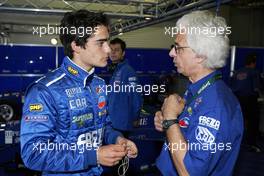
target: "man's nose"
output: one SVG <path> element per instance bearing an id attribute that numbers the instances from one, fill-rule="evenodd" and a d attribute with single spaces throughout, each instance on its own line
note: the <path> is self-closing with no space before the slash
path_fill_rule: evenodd
<path id="1" fill-rule="evenodd" d="M 107 54 L 110 54 L 111 53 L 111 49 L 108 43 L 107 42 L 106 47 L 105 49 Z"/>
<path id="2" fill-rule="evenodd" d="M 176 57 L 176 53 L 174 48 L 172 48 L 169 53 L 169 56 L 173 58 Z"/>

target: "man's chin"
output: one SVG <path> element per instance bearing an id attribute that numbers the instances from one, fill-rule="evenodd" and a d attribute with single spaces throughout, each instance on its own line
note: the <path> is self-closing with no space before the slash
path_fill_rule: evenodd
<path id="1" fill-rule="evenodd" d="M 110 58 L 111 62 L 116 62 L 116 59 L 112 58 Z"/>
<path id="2" fill-rule="evenodd" d="M 101 63 L 95 66 L 98 67 L 106 67 L 108 63 L 106 62 L 108 61 Z"/>
<path id="3" fill-rule="evenodd" d="M 183 74 L 183 70 L 178 68 L 177 67 L 177 72 L 181 74 Z"/>
<path id="4" fill-rule="evenodd" d="M 122 59 L 111 59 L 111 62 L 114 63 L 118 63 L 122 61 L 124 59 L 120 58 Z"/>

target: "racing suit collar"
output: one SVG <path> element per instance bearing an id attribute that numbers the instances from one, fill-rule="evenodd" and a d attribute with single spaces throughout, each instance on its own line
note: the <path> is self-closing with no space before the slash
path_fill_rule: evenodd
<path id="1" fill-rule="evenodd" d="M 204 83 L 209 79 L 216 75 L 221 74 L 221 71 L 217 70 L 213 72 L 201 79 L 194 83 L 189 85 L 188 90 L 188 91 L 192 93 L 192 95 L 195 95 Z"/>
<path id="2" fill-rule="evenodd" d="M 65 70 L 66 74 L 74 79 L 79 81 L 82 82 L 84 87 L 86 86 L 88 78 L 92 78 L 94 74 L 94 68 L 92 68 L 89 72 L 85 70 L 72 61 L 67 55 L 63 60 L 63 66 Z"/>

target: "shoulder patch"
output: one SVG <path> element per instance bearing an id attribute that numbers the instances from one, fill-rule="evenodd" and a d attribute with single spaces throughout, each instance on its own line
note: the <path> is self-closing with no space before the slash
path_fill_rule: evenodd
<path id="1" fill-rule="evenodd" d="M 76 76 L 78 74 L 78 70 L 75 69 L 70 66 L 68 66 L 67 69 L 69 72 L 70 74 L 71 72 L 71 74 Z"/>
<path id="2" fill-rule="evenodd" d="M 30 104 L 29 106 L 29 110 L 32 111 L 43 111 L 43 105 L 39 103 L 35 104 Z"/>
<path id="3" fill-rule="evenodd" d="M 29 116 L 25 116 L 25 122 L 43 122 L 48 121 L 48 116 L 42 115 L 37 115 L 31 116 L 33 115 Z"/>

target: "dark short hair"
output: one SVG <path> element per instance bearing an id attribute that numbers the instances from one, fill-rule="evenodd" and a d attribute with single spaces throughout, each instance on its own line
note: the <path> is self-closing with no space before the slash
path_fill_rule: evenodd
<path id="1" fill-rule="evenodd" d="M 126 45 L 125 41 L 124 41 L 119 38 L 116 38 L 112 40 L 111 39 L 110 44 L 120 44 L 122 51 L 123 53 L 126 48 Z"/>
<path id="2" fill-rule="evenodd" d="M 107 18 L 104 14 L 100 13 L 91 12 L 86 10 L 77 10 L 79 11 L 68 12 L 66 13 L 61 21 L 60 28 L 60 40 L 61 42 L 64 47 L 64 54 L 72 59 L 73 55 L 73 51 L 71 45 L 72 42 L 75 41 L 77 46 L 82 46 L 80 47 L 84 48 L 88 38 L 95 32 L 94 29 L 98 26 L 101 25 L 105 26 L 108 28 L 109 23 Z M 94 30 L 92 30 L 93 31 L 88 33 L 86 32 L 82 35 L 72 32 L 65 32 L 65 27 L 69 30 L 73 28 L 77 29 L 81 28 L 80 27 L 85 29 L 89 28 Z"/>
<path id="3" fill-rule="evenodd" d="M 256 63 L 257 59 L 257 55 L 254 53 L 252 53 L 248 55 L 247 56 L 245 60 L 245 65 L 250 65 L 252 63 Z"/>

